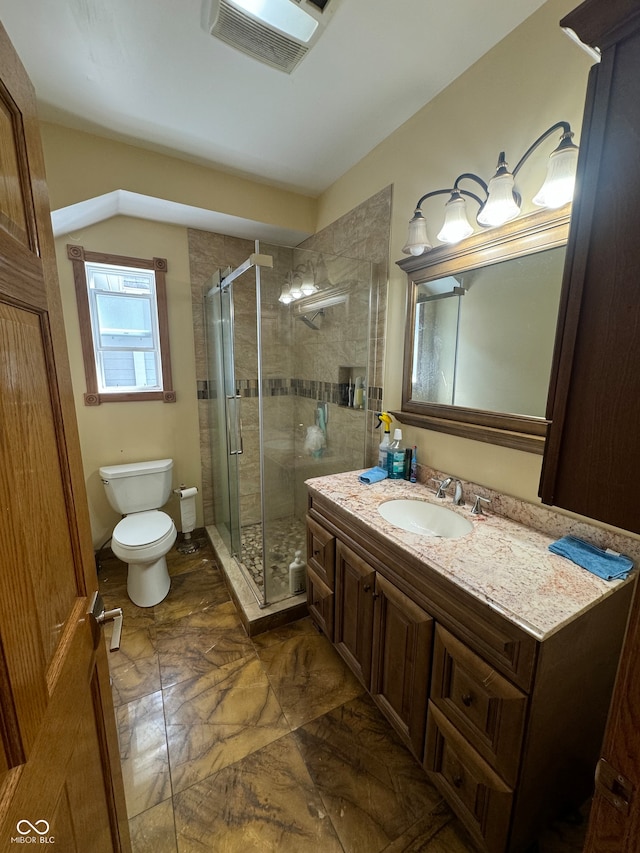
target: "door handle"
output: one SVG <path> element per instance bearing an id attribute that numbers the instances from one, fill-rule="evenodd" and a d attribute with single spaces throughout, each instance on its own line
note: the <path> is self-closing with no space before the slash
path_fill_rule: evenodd
<path id="1" fill-rule="evenodd" d="M 101 626 L 110 621 L 114 622 L 110 648 L 111 652 L 119 650 L 120 646 L 123 621 L 123 616 L 122 609 L 118 607 L 110 610 L 105 610 L 103 599 L 99 592 L 95 591 L 93 595 L 87 612 L 92 626 L 94 642 L 94 648 L 97 648 L 101 634 Z"/>
<path id="2" fill-rule="evenodd" d="M 227 424 L 228 444 L 231 448 L 231 419 L 230 412 L 232 401 L 234 405 L 234 427 L 233 434 L 235 449 L 229 451 L 229 455 L 239 455 L 243 454 L 243 446 L 242 423 L 240 411 L 240 407 L 241 395 L 226 395 L 227 405 Z"/>

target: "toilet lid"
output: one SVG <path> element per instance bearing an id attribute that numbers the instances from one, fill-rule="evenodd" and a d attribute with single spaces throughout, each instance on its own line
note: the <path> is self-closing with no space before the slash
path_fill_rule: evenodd
<path id="1" fill-rule="evenodd" d="M 172 529 L 173 521 L 167 514 L 158 510 L 154 510 L 129 514 L 117 524 L 113 534 L 117 541 L 124 546 L 132 547 L 152 544 L 167 535 Z"/>

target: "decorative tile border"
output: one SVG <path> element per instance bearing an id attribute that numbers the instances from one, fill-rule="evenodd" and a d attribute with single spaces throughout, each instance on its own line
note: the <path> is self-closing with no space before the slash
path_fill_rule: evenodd
<path id="1" fill-rule="evenodd" d="M 264 380 L 263 391 L 267 396 L 292 396 L 336 404 L 343 405 L 344 390 L 339 383 L 297 379 L 272 378 Z M 237 391 L 243 398 L 257 398 L 259 384 L 257 379 L 240 379 L 235 382 Z M 367 402 L 370 410 L 379 411 L 384 392 L 380 386 L 369 386 L 367 390 Z M 198 400 L 216 399 L 215 382 L 210 383 L 206 380 L 197 380 L 197 396 Z"/>

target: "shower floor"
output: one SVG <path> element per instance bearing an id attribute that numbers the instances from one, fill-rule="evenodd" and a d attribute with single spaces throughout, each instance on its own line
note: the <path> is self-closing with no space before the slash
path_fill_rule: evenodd
<path id="1" fill-rule="evenodd" d="M 295 551 L 300 550 L 304 560 L 306 552 L 306 528 L 303 520 L 290 517 L 269 523 L 269 547 L 266 569 L 269 600 L 274 600 L 289 595 L 289 585 L 288 568 L 294 557 Z M 262 522 L 242 527 L 242 563 L 261 592 L 264 588 L 262 549 Z"/>

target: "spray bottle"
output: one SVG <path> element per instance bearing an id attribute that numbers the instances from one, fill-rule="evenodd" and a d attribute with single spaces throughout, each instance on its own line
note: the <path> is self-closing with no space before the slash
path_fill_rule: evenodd
<path id="1" fill-rule="evenodd" d="M 384 431 L 383 438 L 379 446 L 378 460 L 377 465 L 384 470 L 387 471 L 387 454 L 390 443 L 390 426 L 392 422 L 391 416 L 387 412 L 382 412 L 377 415 L 378 421 L 377 428 L 384 422 Z"/>

